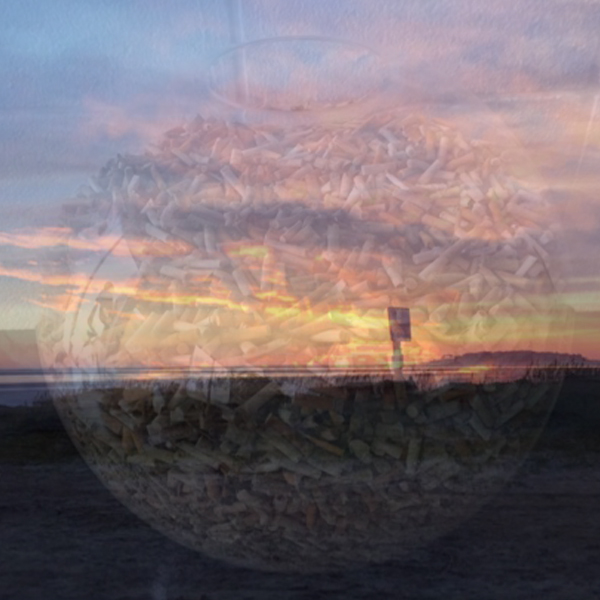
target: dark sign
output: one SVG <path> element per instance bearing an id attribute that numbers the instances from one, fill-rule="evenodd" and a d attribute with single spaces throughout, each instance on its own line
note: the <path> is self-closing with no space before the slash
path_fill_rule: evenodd
<path id="1" fill-rule="evenodd" d="M 410 312 L 408 308 L 388 307 L 388 315 L 390 330 L 390 334 L 392 341 L 407 341 L 411 340 Z"/>

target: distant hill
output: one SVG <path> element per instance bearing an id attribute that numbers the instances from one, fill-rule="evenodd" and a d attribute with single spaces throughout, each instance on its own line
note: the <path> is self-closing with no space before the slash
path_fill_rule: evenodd
<path id="1" fill-rule="evenodd" d="M 510 367 L 528 367 L 532 366 L 543 367 L 553 366 L 579 368 L 579 367 L 600 368 L 600 361 L 590 361 L 580 354 L 575 354 L 528 351 L 506 351 L 502 352 L 490 352 L 468 353 L 456 356 L 450 356 L 422 365 L 427 368 L 444 367 L 453 367 L 457 368 L 477 366 Z"/>

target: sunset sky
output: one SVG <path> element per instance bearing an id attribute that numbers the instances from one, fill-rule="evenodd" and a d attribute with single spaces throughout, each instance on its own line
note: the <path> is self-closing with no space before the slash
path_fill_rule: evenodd
<path id="1" fill-rule="evenodd" d="M 494 6 L 474 0 L 344 1 L 210 0 L 170 3 L 153 1 L 103 2 L 57 0 L 51 3 L 28 1 L 4 5 L 0 22 L 0 133 L 3 142 L 0 148 L 0 330 L 34 329 L 45 306 L 66 307 L 72 294 L 101 288 L 109 280 L 127 294 L 135 267 L 127 246 L 119 243 L 119 225 L 113 222 L 100 238 L 74 241 L 58 219 L 61 201 L 72 196 L 115 155 L 141 153 L 171 128 L 198 115 L 222 114 L 223 108 L 209 93 L 209 70 L 221 54 L 239 43 L 283 36 L 312 36 L 347 40 L 374 50 L 380 72 L 351 55 L 335 59 L 351 61 L 337 92 L 342 98 L 357 95 L 368 76 L 382 79 L 380 90 L 418 90 L 422 99 L 450 101 L 456 117 L 484 136 L 498 139 L 500 131 L 511 131 L 528 160 L 515 167 L 534 189 L 544 191 L 551 200 L 551 220 L 560 230 L 565 275 L 552 303 L 571 308 L 566 332 L 555 333 L 548 350 L 569 351 L 600 359 L 600 281 L 596 258 L 600 251 L 600 37 L 600 3 L 593 0 L 506 1 Z M 273 57 L 269 68 L 292 86 L 301 87 L 311 80 L 311 69 L 291 68 L 289 55 Z M 60 256 L 66 242 L 80 252 L 75 278 L 60 270 Z M 113 249 L 109 268 L 90 285 L 90 277 L 101 256 Z M 24 353 L 20 360 L 26 367 L 31 355 Z"/>

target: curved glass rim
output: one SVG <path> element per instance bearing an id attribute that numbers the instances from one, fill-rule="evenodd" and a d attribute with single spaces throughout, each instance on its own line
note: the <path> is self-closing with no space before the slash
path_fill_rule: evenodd
<path id="1" fill-rule="evenodd" d="M 276 36 L 242 43 L 234 46 L 217 55 L 209 69 L 209 91 L 217 100 L 236 109 L 258 111 L 268 113 L 290 114 L 299 113 L 324 112 L 337 110 L 356 105 L 364 101 L 374 94 L 369 93 L 358 96 L 350 101 L 327 106 L 316 105 L 305 109 L 281 108 L 274 106 L 263 107 L 236 101 L 219 92 L 215 89 L 214 70 L 221 60 L 249 48 L 277 43 L 294 42 L 314 42 L 351 47 L 366 50 L 381 66 L 382 62 L 382 56 L 372 48 L 364 44 L 357 42 L 340 38 L 332 38 L 324 36 Z"/>

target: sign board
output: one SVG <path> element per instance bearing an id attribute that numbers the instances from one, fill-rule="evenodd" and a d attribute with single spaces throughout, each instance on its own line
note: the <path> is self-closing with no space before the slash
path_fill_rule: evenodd
<path id="1" fill-rule="evenodd" d="M 392 342 L 405 341 L 410 341 L 411 339 L 410 312 L 408 308 L 388 307 L 388 317 L 390 329 L 390 334 Z"/>

